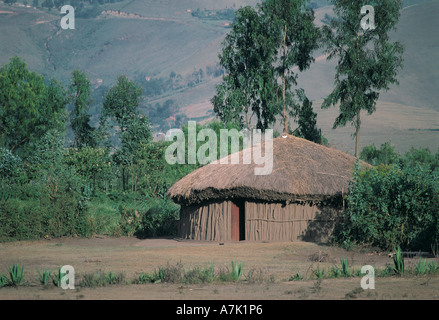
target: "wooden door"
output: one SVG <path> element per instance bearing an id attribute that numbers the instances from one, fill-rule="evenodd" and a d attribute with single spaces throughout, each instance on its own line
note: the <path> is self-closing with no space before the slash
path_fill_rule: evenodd
<path id="1" fill-rule="evenodd" d="M 240 208 L 234 203 L 232 203 L 231 214 L 231 240 L 234 241 L 239 241 L 240 239 Z"/>

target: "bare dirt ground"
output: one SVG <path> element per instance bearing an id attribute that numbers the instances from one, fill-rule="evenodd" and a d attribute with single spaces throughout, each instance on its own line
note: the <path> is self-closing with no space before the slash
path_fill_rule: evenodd
<path id="1" fill-rule="evenodd" d="M 177 239 L 99 238 L 88 239 L 67 238 L 26 242 L 0 243 L 0 274 L 7 275 L 7 267 L 17 263 L 24 267 L 24 284 L 18 287 L 4 287 L 0 289 L 0 300 L 111 300 L 115 299 L 122 300 L 223 300 L 270 300 L 303 299 L 333 300 L 344 299 L 367 299 L 390 300 L 396 299 L 425 300 L 439 299 L 439 275 L 375 277 L 375 289 L 362 290 L 360 285 L 361 277 L 339 278 L 324 278 L 321 282 L 317 281 L 313 273 L 316 268 L 325 269 L 327 273 L 333 265 L 340 265 L 340 258 L 348 258 L 350 266 L 357 270 L 366 264 L 374 266 L 377 271 L 392 263 L 386 252 L 360 251 L 347 251 L 336 247 L 326 246 L 303 242 L 262 243 L 250 242 L 228 243 L 185 241 Z M 243 263 L 243 280 L 235 283 L 227 282 L 217 282 L 193 285 L 164 283 L 150 284 L 132 284 L 141 272 L 151 273 L 160 266 L 171 265 L 181 262 L 186 268 L 201 267 L 213 264 L 215 270 L 222 268 L 230 268 L 232 261 Z M 122 272 L 128 284 L 91 288 L 78 286 L 73 290 L 64 290 L 51 285 L 46 288 L 37 282 L 38 270 L 49 269 L 54 273 L 63 265 L 74 266 L 76 283 L 80 281 L 82 275 L 99 271 Z M 287 281 L 299 271 L 305 280 Z M 419 261 L 415 259 L 406 259 L 406 267 L 413 266 Z M 249 271 L 253 271 L 253 281 L 246 281 Z"/>

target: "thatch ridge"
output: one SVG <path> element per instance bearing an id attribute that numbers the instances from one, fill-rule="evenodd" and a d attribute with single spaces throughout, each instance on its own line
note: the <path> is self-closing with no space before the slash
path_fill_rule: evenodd
<path id="1" fill-rule="evenodd" d="M 283 201 L 287 202 L 306 201 L 324 201 L 341 195 L 346 192 L 356 162 L 356 158 L 344 152 L 289 135 L 285 138 L 281 137 L 273 139 L 273 169 L 270 175 L 255 175 L 254 168 L 264 166 L 253 163 L 244 165 L 242 159 L 243 150 L 239 152 L 240 164 L 230 164 L 231 155 L 228 156 L 229 164 L 220 164 L 216 161 L 200 168 L 182 178 L 171 187 L 168 194 L 176 203 L 185 204 L 199 203 L 206 201 L 230 199 L 236 198 L 269 201 Z M 262 152 L 264 149 L 264 142 L 262 142 Z M 363 162 L 362 165 L 369 166 Z"/>

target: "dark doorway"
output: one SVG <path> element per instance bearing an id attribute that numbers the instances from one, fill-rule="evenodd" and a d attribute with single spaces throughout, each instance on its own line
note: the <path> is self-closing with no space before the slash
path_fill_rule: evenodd
<path id="1" fill-rule="evenodd" d="M 234 241 L 238 241 L 245 240 L 245 207 L 243 202 L 237 202 L 236 204 L 232 202 L 231 217 L 231 240 Z"/>

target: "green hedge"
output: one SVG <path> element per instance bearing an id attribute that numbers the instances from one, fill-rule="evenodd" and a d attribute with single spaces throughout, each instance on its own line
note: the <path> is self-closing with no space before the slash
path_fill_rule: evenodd
<path id="1" fill-rule="evenodd" d="M 414 250 L 429 250 L 437 251 L 439 240 L 439 170 L 432 170 L 431 164 L 416 162 L 401 161 L 402 164 L 380 165 L 371 169 L 362 171 L 357 167 L 354 174 L 347 200 L 347 209 L 344 215 L 344 219 L 337 227 L 334 234 L 336 242 L 348 246 L 355 244 L 362 244 L 374 246 L 384 249 L 392 249 L 398 246 L 405 249 Z"/>

